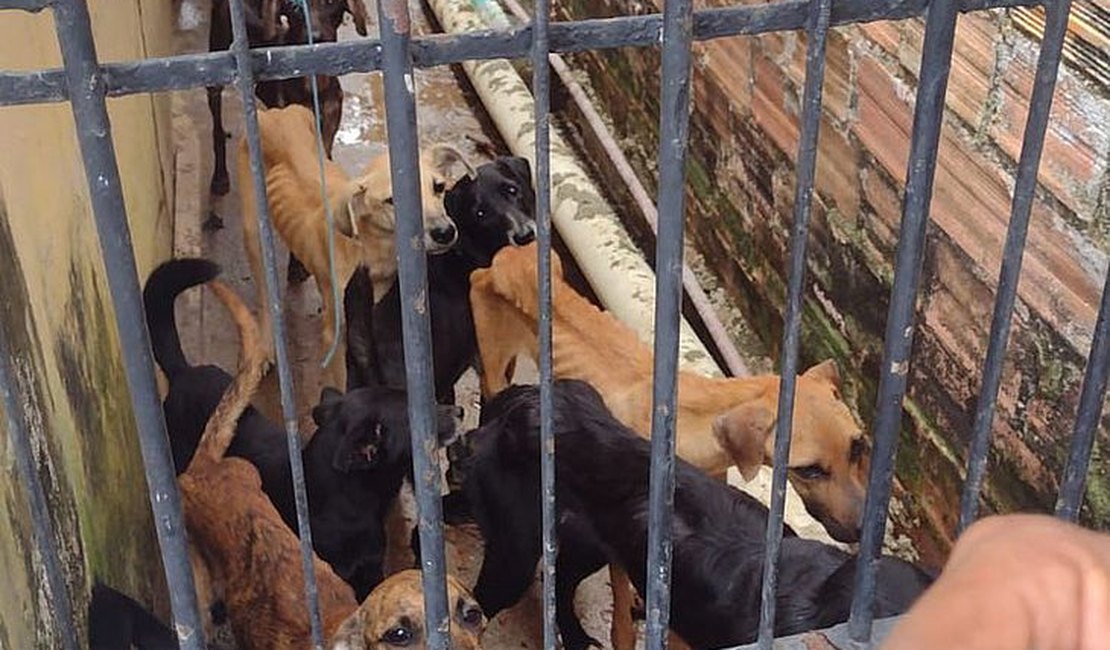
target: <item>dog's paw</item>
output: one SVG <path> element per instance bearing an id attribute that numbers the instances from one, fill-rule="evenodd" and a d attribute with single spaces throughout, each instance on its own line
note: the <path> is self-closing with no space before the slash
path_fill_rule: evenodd
<path id="1" fill-rule="evenodd" d="M 220 174 L 214 174 L 210 186 L 211 194 L 217 196 L 224 196 L 229 192 L 230 186 L 229 178 L 226 173 Z"/>

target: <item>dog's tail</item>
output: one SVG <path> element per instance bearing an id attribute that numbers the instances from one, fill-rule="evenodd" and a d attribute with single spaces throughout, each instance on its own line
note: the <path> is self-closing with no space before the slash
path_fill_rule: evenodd
<path id="1" fill-rule="evenodd" d="M 228 387 L 209 419 L 200 440 L 193 462 L 202 457 L 210 461 L 220 461 L 233 440 L 238 420 L 254 395 L 267 369 L 267 354 L 261 343 L 258 323 L 249 309 L 238 295 L 228 286 L 217 280 L 211 280 L 208 285 L 228 309 L 239 330 L 241 347 L 238 373 Z"/>
<path id="2" fill-rule="evenodd" d="M 147 281 L 143 294 L 148 328 L 156 361 L 168 378 L 189 367 L 182 349 L 176 325 L 174 305 L 176 297 L 185 290 L 213 279 L 220 273 L 220 267 L 215 263 L 204 259 L 192 258 L 183 258 L 169 261 L 156 268 Z"/>

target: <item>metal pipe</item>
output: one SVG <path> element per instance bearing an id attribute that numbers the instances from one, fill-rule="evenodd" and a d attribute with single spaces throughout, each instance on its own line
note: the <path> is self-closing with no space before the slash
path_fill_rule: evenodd
<path id="1" fill-rule="evenodd" d="M 427 643 L 430 650 L 446 650 L 449 646 L 449 610 L 446 589 L 446 570 L 435 419 L 430 327 L 427 305 L 427 279 L 422 217 L 414 78 L 410 47 L 411 25 L 407 0 L 378 0 L 389 154 L 396 219 L 396 244 L 398 255 L 398 279 L 401 298 L 403 344 L 406 373 L 415 488 L 421 556 Z"/>
<path id="2" fill-rule="evenodd" d="M 22 391 L 12 366 L 15 359 L 2 330 L 0 332 L 0 394 L 3 400 L 4 422 L 7 438 L 16 467 L 16 473 L 26 498 L 32 522 L 32 537 L 41 562 L 46 581 L 44 588 L 46 603 L 54 612 L 52 629 L 65 650 L 78 650 L 78 645 L 69 591 L 55 543 L 55 537 L 45 493 L 39 476 L 30 438 L 30 428 L 24 403 L 26 391 Z M 39 639 L 40 644 L 47 639 Z"/>
<path id="3" fill-rule="evenodd" d="M 89 195 L 116 320 L 116 326 L 131 398 L 142 458 L 179 644 L 183 648 L 200 650 L 203 642 L 179 494 L 156 379 L 129 228 L 107 110 L 105 88 L 98 64 L 87 5 L 83 0 L 57 0 L 53 12 L 74 119 L 76 133 L 89 190 Z"/>
<path id="4" fill-rule="evenodd" d="M 532 57 L 535 135 L 536 198 L 535 213 L 537 232 L 539 315 L 537 326 L 539 358 L 541 465 L 543 579 L 543 638 L 545 650 L 555 650 L 558 642 L 556 591 L 556 566 L 557 558 L 556 525 L 555 442 L 553 428 L 553 394 L 551 250 L 552 240 L 550 150 L 550 71 L 548 63 L 550 0 L 536 0 L 534 8 Z"/>
<path id="5" fill-rule="evenodd" d="M 233 58 L 226 51 L 105 64 L 102 70 L 109 96 L 114 96 L 228 84 L 234 79 L 236 68 Z M 255 49 L 250 53 L 257 81 L 303 76 L 305 70 L 330 75 L 375 71 L 381 68 L 381 42 L 373 38 L 354 41 Z M 529 27 L 506 30 L 481 30 L 460 34 L 419 36 L 410 42 L 414 66 L 422 68 L 474 60 L 529 57 L 531 36 Z M 549 31 L 550 51 L 562 53 L 625 47 L 652 47 L 658 45 L 662 22 L 661 14 L 552 23 Z M 724 37 L 803 29 L 808 15 L 808 0 L 786 0 L 775 3 L 700 10 L 695 13 L 694 39 L 700 41 Z M 55 69 L 27 73 L 0 72 L 0 106 L 66 101 L 63 71 Z M 870 0 L 838 0 L 830 17 L 832 26 L 880 20 L 899 20 L 920 16 L 928 6 L 928 0 L 874 2 Z M 960 0 L 959 11 L 967 12 L 981 9 L 1041 5 L 1039 0 Z"/>
<path id="6" fill-rule="evenodd" d="M 318 601 L 318 587 L 315 572 L 314 555 L 297 420 L 292 373 L 287 349 L 283 306 L 266 189 L 266 181 L 254 93 L 255 82 L 249 54 L 249 42 L 242 0 L 231 0 L 230 11 L 233 34 L 232 50 L 237 67 L 237 84 L 243 105 L 245 129 L 255 196 L 256 211 L 265 278 L 253 278 L 255 283 L 264 281 L 267 292 L 267 306 L 271 319 L 280 391 L 280 399 L 293 486 L 305 597 L 314 649 L 322 650 L 324 641 L 322 621 Z M 240 192 L 251 191 L 240 187 Z"/>
<path id="7" fill-rule="evenodd" d="M 881 549 L 893 479 L 895 459 L 914 330 L 914 313 L 921 272 L 946 91 L 951 61 L 957 12 L 955 0 L 933 0 L 928 12 L 921 61 L 921 74 L 914 114 L 902 219 L 897 246 L 895 272 L 887 320 L 877 406 L 873 429 L 875 442 L 865 507 L 849 627 L 851 638 L 858 643 L 868 643 L 871 633 L 877 561 Z"/>
<path id="8" fill-rule="evenodd" d="M 29 12 L 36 13 L 50 6 L 55 0 L 0 0 L 0 10 L 21 10 Z"/>
<path id="9" fill-rule="evenodd" d="M 688 139 L 693 13 L 691 0 L 670 0 L 664 4 L 659 155 L 660 178 L 658 204 L 661 217 L 656 244 L 656 288 L 650 483 L 646 574 L 648 578 L 647 592 L 646 647 L 650 650 L 665 649 L 669 625 L 672 547 L 672 528 L 675 480 L 675 439 L 679 334 L 681 318 L 685 182 L 685 167 Z"/>
<path id="10" fill-rule="evenodd" d="M 1023 258 L 1023 254 L 1042 152 L 1068 23 L 1071 0 L 1058 0 L 1048 7 L 1045 32 L 1042 42 L 1015 183 L 1012 212 L 1004 247 L 988 346 L 969 449 L 967 477 L 962 495 L 957 534 L 961 534 L 977 517 L 982 483 L 985 476 L 991 431 Z"/>
<path id="11" fill-rule="evenodd" d="M 1077 519 L 1082 503 L 1092 450 L 1110 375 L 1110 270 L 1108 270 L 1104 284 L 1100 308 L 1081 392 L 1078 411 L 1071 442 L 1068 461 L 1064 473 L 1056 507 L 1056 516 L 1073 522 Z"/>
<path id="12" fill-rule="evenodd" d="M 799 342 L 801 329 L 806 269 L 806 251 L 813 193 L 825 66 L 826 39 L 829 27 L 831 0 L 812 0 L 810 22 L 807 28 L 806 68 L 803 101 L 802 129 L 798 146 L 796 187 L 787 297 L 785 315 L 776 424 L 770 510 L 765 536 L 760 626 L 758 640 L 761 650 L 770 650 L 774 639 L 776 604 L 776 590 L 783 525 L 794 400 L 799 361 Z"/>

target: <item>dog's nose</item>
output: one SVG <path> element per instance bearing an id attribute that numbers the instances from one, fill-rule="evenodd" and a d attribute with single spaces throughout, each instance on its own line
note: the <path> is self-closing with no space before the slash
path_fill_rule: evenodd
<path id="1" fill-rule="evenodd" d="M 432 229 L 430 232 L 431 239 L 438 244 L 447 245 L 453 243 L 457 235 L 457 230 L 453 224 L 449 223 Z"/>
<path id="2" fill-rule="evenodd" d="M 528 229 L 523 232 L 519 231 L 512 233 L 512 239 L 513 243 L 518 246 L 523 246 L 532 242 L 535 238 L 535 233 L 533 229 Z"/>

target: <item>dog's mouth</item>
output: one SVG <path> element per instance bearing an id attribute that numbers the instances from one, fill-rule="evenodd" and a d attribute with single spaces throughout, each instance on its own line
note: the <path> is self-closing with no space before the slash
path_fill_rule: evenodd
<path id="1" fill-rule="evenodd" d="M 359 458 L 364 460 L 368 463 L 372 463 L 374 461 L 376 454 L 376 445 L 368 443 L 357 449 L 356 453 Z"/>

